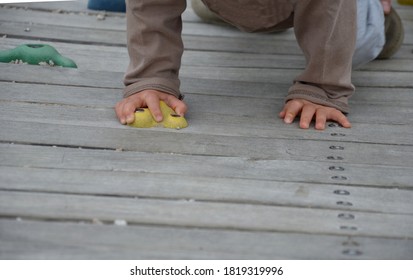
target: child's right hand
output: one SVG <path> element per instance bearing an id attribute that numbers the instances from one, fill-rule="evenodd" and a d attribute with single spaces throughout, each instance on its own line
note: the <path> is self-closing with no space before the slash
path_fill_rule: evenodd
<path id="1" fill-rule="evenodd" d="M 345 128 L 350 128 L 351 124 L 347 118 L 342 112 L 337 109 L 330 107 L 321 105 L 302 99 L 292 99 L 287 102 L 284 106 L 283 110 L 279 113 L 279 117 L 283 119 L 286 124 L 291 124 L 297 116 L 300 116 L 300 128 L 304 129 L 308 129 L 312 120 L 315 119 L 315 129 L 320 130 L 324 130 L 326 125 L 327 120 L 332 120 L 340 124 Z"/>
<path id="2" fill-rule="evenodd" d="M 115 109 L 116 114 L 120 122 L 125 125 L 128 124 L 133 123 L 135 118 L 135 112 L 137 108 L 142 108 L 147 107 L 150 111 L 155 120 L 158 122 L 162 121 L 163 116 L 162 115 L 159 103 L 161 99 L 163 101 L 178 114 L 182 116 L 186 113 L 187 107 L 185 103 L 174 96 L 160 91 L 154 90 L 144 90 L 122 100 L 116 104 Z"/>

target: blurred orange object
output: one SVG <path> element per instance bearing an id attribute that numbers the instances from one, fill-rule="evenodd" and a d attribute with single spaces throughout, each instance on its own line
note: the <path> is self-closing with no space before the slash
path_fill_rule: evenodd
<path id="1" fill-rule="evenodd" d="M 404 5 L 413 5 L 413 0 L 398 0 L 398 3 Z"/>

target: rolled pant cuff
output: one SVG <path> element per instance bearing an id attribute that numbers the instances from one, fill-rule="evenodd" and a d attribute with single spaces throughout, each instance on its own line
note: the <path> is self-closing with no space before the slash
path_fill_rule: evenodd
<path id="1" fill-rule="evenodd" d="M 305 90 L 293 90 L 288 93 L 288 94 L 285 99 L 285 102 L 287 102 L 294 99 L 303 99 L 311 102 L 317 104 L 334 108 L 339 110 L 344 113 L 349 113 L 348 101 L 348 97 L 341 97 L 337 99 L 331 99 L 326 96 L 313 92 Z"/>
<path id="2" fill-rule="evenodd" d="M 169 79 L 161 78 L 145 78 L 141 79 L 138 79 L 135 83 L 128 85 L 124 88 L 123 93 L 124 98 L 128 97 L 144 90 L 156 90 L 170 94 L 176 97 L 181 100 L 183 99 L 183 95 L 180 92 L 179 88 L 180 84 L 179 80 L 173 81 Z"/>

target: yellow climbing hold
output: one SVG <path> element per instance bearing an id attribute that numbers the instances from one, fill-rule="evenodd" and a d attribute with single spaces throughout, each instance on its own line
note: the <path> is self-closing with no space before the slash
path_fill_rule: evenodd
<path id="1" fill-rule="evenodd" d="M 139 128 L 162 127 L 167 128 L 178 129 L 187 128 L 188 124 L 185 118 L 179 115 L 167 105 L 162 101 L 160 101 L 160 108 L 162 112 L 163 116 L 163 120 L 159 123 L 155 121 L 149 109 L 145 108 L 140 108 L 136 110 L 135 115 L 135 119 L 133 123 L 128 125 Z"/>

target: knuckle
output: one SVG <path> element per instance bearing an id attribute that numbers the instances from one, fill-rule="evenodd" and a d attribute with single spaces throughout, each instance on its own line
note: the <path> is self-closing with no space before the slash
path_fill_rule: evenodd
<path id="1" fill-rule="evenodd" d="M 117 108 L 121 107 L 122 105 L 123 107 L 124 100 L 120 100 L 122 101 L 118 101 L 115 106 Z"/>
<path id="2" fill-rule="evenodd" d="M 183 102 L 182 109 L 182 110 L 186 112 L 188 108 L 188 106 L 184 103 Z"/>
<path id="3" fill-rule="evenodd" d="M 296 106 L 302 106 L 303 103 L 301 101 L 294 99 L 289 102 L 291 104 L 289 105 Z"/>
<path id="4" fill-rule="evenodd" d="M 287 111 L 286 116 L 293 118 L 297 115 L 295 113 L 291 111 Z"/>

